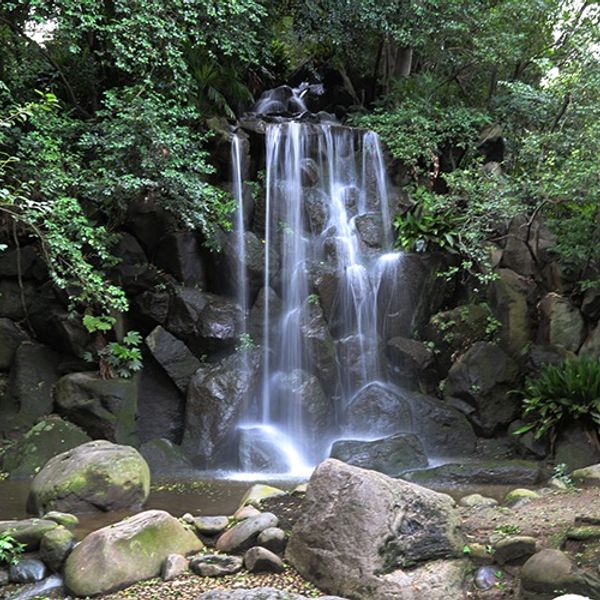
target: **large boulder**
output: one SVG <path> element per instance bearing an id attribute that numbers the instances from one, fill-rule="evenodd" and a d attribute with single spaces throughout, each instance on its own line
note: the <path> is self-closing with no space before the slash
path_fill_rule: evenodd
<path id="1" fill-rule="evenodd" d="M 202 365 L 197 371 L 189 385 L 182 448 L 195 462 L 207 465 L 218 453 L 231 451 L 227 444 L 232 438 L 246 402 L 251 399 L 259 380 L 260 352 L 255 349 L 245 353 L 237 352 L 218 363 Z"/>
<path id="2" fill-rule="evenodd" d="M 540 324 L 538 335 L 540 343 L 563 346 L 565 349 L 577 352 L 583 340 L 584 326 L 583 317 L 577 308 L 571 304 L 569 300 L 555 293 L 551 292 L 542 298 L 538 305 Z"/>
<path id="3" fill-rule="evenodd" d="M 415 470 L 403 475 L 403 478 L 421 485 L 430 486 L 501 485 L 511 484 L 534 485 L 542 480 L 542 471 L 539 464 L 531 461 L 519 460 L 491 460 L 482 462 L 464 463 L 450 463 L 422 470 Z"/>
<path id="4" fill-rule="evenodd" d="M 413 434 L 398 434 L 389 437 L 371 441 L 349 440 L 339 440 L 334 443 L 331 450 L 330 456 L 351 465 L 380 472 L 393 477 L 398 477 L 407 470 L 427 466 L 428 461 L 418 437 Z"/>
<path id="5" fill-rule="evenodd" d="M 338 370 L 334 343 L 324 318 L 323 312 L 317 296 L 312 296 L 304 303 L 303 312 L 300 328 L 307 356 L 313 371 L 318 377 L 324 389 L 331 394 L 335 389 L 338 377 Z"/>
<path id="6" fill-rule="evenodd" d="M 434 361 L 434 355 L 432 351 L 425 343 L 400 336 L 389 339 L 386 345 L 386 352 L 389 372 L 395 382 L 400 385 L 412 388 L 417 388 L 421 385 L 428 386 L 437 378 L 431 368 Z"/>
<path id="7" fill-rule="evenodd" d="M 559 590 L 564 593 L 579 594 L 593 598 L 600 598 L 600 579 L 596 576 L 582 572 L 562 551 L 554 549 L 543 549 L 528 559 L 521 569 L 521 597 L 527 600 L 551 599 L 556 597 L 556 591 Z"/>
<path id="8" fill-rule="evenodd" d="M 532 320 L 529 311 L 529 305 L 528 300 L 532 295 L 535 289 L 531 281 L 508 269 L 498 269 L 498 278 L 490 284 L 490 304 L 494 315 L 502 325 L 497 333 L 500 345 L 513 357 L 519 357 L 523 355 L 531 341 L 532 337 L 531 324 Z"/>
<path id="9" fill-rule="evenodd" d="M 162 326 L 158 325 L 150 333 L 145 340 L 147 346 L 154 357 L 167 373 L 181 392 L 186 393 L 188 384 L 196 371 L 200 366 L 200 362 L 191 352 L 183 342 L 164 329 Z"/>
<path id="10" fill-rule="evenodd" d="M 349 433 L 362 436 L 376 435 L 383 436 L 392 435 L 401 431 L 410 431 L 412 424 L 411 400 L 396 389 L 378 382 L 373 382 L 364 387 L 351 399 L 346 412 L 346 428 Z"/>
<path id="11" fill-rule="evenodd" d="M 9 474 L 9 478 L 19 478 L 32 477 L 54 456 L 92 440 L 80 428 L 56 416 L 52 416 L 43 419 L 31 428 L 23 437 L 8 448 L 3 457 L 2 469 Z"/>
<path id="12" fill-rule="evenodd" d="M 169 235 L 162 239 L 157 249 L 154 261 L 156 265 L 172 275 L 187 286 L 198 286 L 202 288 L 206 286 L 206 273 L 200 244 L 195 232 L 177 232 Z"/>
<path id="13" fill-rule="evenodd" d="M 580 350 L 579 355 L 586 355 L 597 360 L 600 360 L 600 323 L 599 321 L 595 328 L 590 331 L 585 340 Z"/>
<path id="14" fill-rule="evenodd" d="M 19 321 L 25 317 L 25 311 L 29 309 L 36 288 L 33 282 L 24 282 L 22 290 L 17 280 L 0 279 L 0 317 L 4 317 L 15 321 Z"/>
<path id="15" fill-rule="evenodd" d="M 154 358 L 147 348 L 143 348 L 143 369 L 139 375 L 137 408 L 138 414 L 136 422 L 137 434 L 141 443 L 160 437 L 166 438 L 175 443 L 180 443 L 183 432 L 185 409 L 185 396 L 177 387 L 171 378 Z"/>
<path id="16" fill-rule="evenodd" d="M 203 546 L 195 534 L 186 528 L 176 519 L 164 511 L 153 510 L 143 512 L 119 522 L 90 533 L 73 551 L 67 559 L 64 570 L 65 584 L 68 590 L 76 596 L 95 596 L 122 589 L 138 581 L 159 576 L 165 559 L 172 554 L 186 555 L 201 550 Z"/>
<path id="17" fill-rule="evenodd" d="M 0 371 L 5 370 L 9 370 L 13 362 L 14 357 L 18 347 L 23 342 L 29 338 L 22 329 L 9 319 L 5 318 L 0 318 Z"/>
<path id="18" fill-rule="evenodd" d="M 452 498 L 403 481 L 392 479 L 384 475 L 350 466 L 330 458 L 319 465 L 311 477 L 302 514 L 293 529 L 286 552 L 286 558 L 300 573 L 324 591 L 360 600 L 413 599 L 417 588 L 424 597 L 437 600 L 460 597 L 464 567 L 462 561 L 446 560 L 460 555 L 464 542 L 459 530 L 460 519 Z"/>
<path id="19" fill-rule="evenodd" d="M 149 493 L 150 483 L 150 471 L 144 459 L 134 448 L 116 445 L 106 441 L 92 441 L 84 444 L 52 458 L 33 480 L 27 504 L 29 512 L 41 515 L 50 510 L 66 512 L 83 512 L 108 511 L 129 508 L 138 508 L 144 505 Z"/>
<path id="20" fill-rule="evenodd" d="M 51 413 L 53 404 L 52 393 L 52 387 L 59 377 L 58 367 L 60 359 L 59 355 L 50 348 L 41 344 L 25 341 L 20 344 L 15 353 L 6 393 L 0 400 L 0 411 L 3 416 L 3 422 L 0 426 L 0 430 L 7 430 L 13 428 L 26 429 L 32 426 L 39 418 Z"/>
<path id="21" fill-rule="evenodd" d="M 95 372 L 79 372 L 63 376 L 55 385 L 54 394 L 58 412 L 72 422 L 80 426 L 90 437 L 106 439 L 117 443 L 132 444 L 137 443 L 136 428 L 137 404 L 137 378 L 125 379 L 103 379 Z"/>
<path id="22" fill-rule="evenodd" d="M 178 446 L 174 445 L 170 440 L 163 438 L 155 438 L 144 443 L 140 446 L 139 451 L 147 462 L 151 471 L 152 475 L 159 474 L 172 474 L 178 471 L 190 470 L 192 466 L 188 459 Z"/>
<path id="23" fill-rule="evenodd" d="M 483 435 L 490 435 L 503 425 L 508 425 L 517 415 L 520 403 L 516 395 L 509 393 L 514 389 L 519 372 L 518 365 L 496 344 L 484 342 L 477 342 L 453 365 L 448 374 L 444 388 L 444 398 L 451 404 L 463 412 Z"/>

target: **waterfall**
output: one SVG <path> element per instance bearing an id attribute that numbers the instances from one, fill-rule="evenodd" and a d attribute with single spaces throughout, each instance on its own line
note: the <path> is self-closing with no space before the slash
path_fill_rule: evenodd
<path id="1" fill-rule="evenodd" d="M 401 264 L 401 254 L 390 252 L 392 232 L 387 182 L 381 145 L 375 133 L 327 123 L 317 125 L 291 120 L 266 124 L 264 235 L 265 258 L 263 287 L 262 384 L 250 410 L 240 425 L 242 465 L 243 469 L 300 472 L 323 458 L 332 439 L 344 429 L 344 410 L 354 395 L 371 382 L 386 380 L 381 358 L 381 340 L 385 338 L 386 323 L 381 310 L 380 290 L 382 279 Z M 322 321 L 327 335 L 332 334 L 337 370 L 333 386 L 317 373 L 305 336 L 307 322 L 318 325 Z M 234 136 L 232 150 L 235 195 L 238 202 L 235 229 L 239 252 L 238 295 L 243 311 L 247 314 L 247 277 L 244 271 L 244 223 L 239 139 Z M 317 294 L 315 281 L 324 273 L 335 281 L 326 326 L 321 313 L 323 301 Z M 272 254 L 279 254 L 279 269 L 273 273 Z M 274 311 L 272 296 L 278 299 L 278 310 Z"/>

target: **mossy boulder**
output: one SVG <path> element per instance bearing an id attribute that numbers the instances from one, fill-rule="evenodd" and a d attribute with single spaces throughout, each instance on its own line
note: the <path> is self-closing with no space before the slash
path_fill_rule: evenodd
<path id="1" fill-rule="evenodd" d="M 150 473 L 148 465 L 141 455 L 132 447 L 117 445 L 107 441 L 92 441 L 63 453 L 51 459 L 33 480 L 27 504 L 29 512 L 40 515 L 50 510 L 79 513 L 142 507 L 149 495 L 150 481 Z"/>
<path id="2" fill-rule="evenodd" d="M 33 518 L 33 519 L 16 520 L 0 521 L 0 535 L 4 534 L 12 536 L 16 541 L 25 545 L 27 551 L 38 550 L 42 537 L 48 532 L 59 527 L 56 522 L 46 519 Z"/>
<path id="3" fill-rule="evenodd" d="M 40 557 L 43 562 L 55 572 L 59 571 L 69 554 L 75 545 L 75 535 L 65 527 L 59 526 L 47 532 L 42 536 L 40 544 Z"/>
<path id="4" fill-rule="evenodd" d="M 284 495 L 287 493 L 282 489 L 264 484 L 256 484 L 249 488 L 244 495 L 239 506 L 251 505 L 256 507 L 260 507 L 260 503 L 265 499 Z"/>
<path id="5" fill-rule="evenodd" d="M 42 420 L 35 425 L 18 441 L 5 452 L 3 460 L 3 470 L 8 473 L 10 479 L 32 477 L 54 456 L 92 440 L 80 428 L 55 416 L 50 416 Z"/>
<path id="6" fill-rule="evenodd" d="M 593 465 L 578 469 L 572 472 L 571 476 L 574 482 L 581 485 L 593 487 L 600 487 L 600 464 Z"/>
<path id="7" fill-rule="evenodd" d="M 151 510 L 139 514 L 91 533 L 74 549 L 67 559 L 64 570 L 65 585 L 72 594 L 83 597 L 103 594 L 122 589 L 139 581 L 159 576 L 164 562 L 170 554 L 188 555 L 200 551 L 204 546 L 194 533 L 165 511 Z"/>
<path id="8" fill-rule="evenodd" d="M 540 493 L 524 488 L 517 488 L 507 493 L 504 499 L 504 503 L 506 506 L 513 507 L 517 505 L 525 503 L 537 498 L 540 497 Z"/>

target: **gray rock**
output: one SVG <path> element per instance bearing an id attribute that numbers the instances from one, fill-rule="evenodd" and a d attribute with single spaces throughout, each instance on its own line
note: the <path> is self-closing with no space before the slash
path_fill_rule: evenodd
<path id="1" fill-rule="evenodd" d="M 220 552 L 243 552 L 253 546 L 256 542 L 259 534 L 268 528 L 277 526 L 278 520 L 274 514 L 270 513 L 262 513 L 256 516 L 251 517 L 237 524 L 222 534 L 217 540 L 216 549 Z"/>
<path id="2" fill-rule="evenodd" d="M 163 325 L 166 323 L 169 312 L 169 304 L 170 296 L 167 290 L 148 290 L 136 296 L 134 303 L 136 315 L 143 317 L 146 320 L 153 324 L 157 323 Z"/>
<path id="3" fill-rule="evenodd" d="M 450 497 L 378 473 L 357 468 L 329 458 L 319 465 L 311 476 L 302 514 L 294 526 L 285 557 L 302 575 L 326 591 L 358 599 L 381 600 L 387 598 L 408 599 L 414 597 L 413 584 L 428 595 L 423 597 L 440 599 L 460 597 L 465 569 L 464 561 L 435 560 L 461 555 L 464 542 L 459 531 L 460 518 Z M 406 570 L 425 561 L 435 561 L 411 571 Z"/>
<path id="4" fill-rule="evenodd" d="M 164 581 L 170 581 L 183 574 L 188 568 L 189 562 L 182 554 L 170 554 L 165 558 L 161 572 L 161 576 Z"/>
<path id="5" fill-rule="evenodd" d="M 600 359 L 600 321 L 593 330 L 592 329 L 586 338 L 580 350 L 579 354 L 588 356 L 596 359 Z"/>
<path id="6" fill-rule="evenodd" d="M 526 536 L 511 536 L 500 540 L 494 544 L 495 551 L 494 558 L 501 566 L 507 563 L 523 562 L 536 552 L 536 539 Z"/>
<path id="7" fill-rule="evenodd" d="M 196 371 L 201 366 L 199 360 L 194 356 L 183 342 L 165 330 L 162 326 L 158 325 L 145 339 L 146 344 L 156 360 L 161 365 L 171 378 L 181 392 L 186 393 L 189 382 Z"/>
<path id="8" fill-rule="evenodd" d="M 287 546 L 287 536 L 285 531 L 277 527 L 269 527 L 260 533 L 257 539 L 258 545 L 271 551 L 276 554 L 282 554 Z"/>
<path id="9" fill-rule="evenodd" d="M 9 319 L 5 318 L 0 318 L 0 370 L 9 370 L 11 366 L 17 349 L 20 344 L 29 338 L 22 329 Z"/>
<path id="10" fill-rule="evenodd" d="M 346 422 L 347 430 L 355 435 L 370 435 L 375 432 L 381 436 L 392 435 L 402 431 L 407 431 L 411 429 L 412 423 L 410 399 L 404 395 L 400 395 L 399 391 L 375 381 L 368 385 L 357 393 L 350 401 L 346 415 Z"/>
<path id="11" fill-rule="evenodd" d="M 38 549 L 42 538 L 44 534 L 58 527 L 57 523 L 51 520 L 32 518 L 34 519 L 0 521 L 0 534 L 6 534 L 11 536 L 18 542 L 25 545 L 27 551 L 33 551 Z"/>
<path id="12" fill-rule="evenodd" d="M 240 506 L 234 513 L 233 518 L 237 521 L 243 521 L 248 519 L 252 517 L 255 517 L 263 513 L 253 506 L 249 505 L 244 506 Z"/>
<path id="13" fill-rule="evenodd" d="M 521 569 L 521 585 L 523 598 L 553 597 L 557 590 L 566 593 L 580 594 L 589 596 L 593 598 L 600 596 L 600 581 L 597 577 L 581 572 L 562 551 L 551 549 L 543 549 L 528 559 Z"/>
<path id="14" fill-rule="evenodd" d="M 392 436 L 371 441 L 345 440 L 336 441 L 332 447 L 330 456 L 354 466 L 377 471 L 396 478 L 408 470 L 428 466 L 428 461 L 419 438 L 413 434 L 397 434 Z"/>
<path id="15" fill-rule="evenodd" d="M 540 343 L 563 346 L 565 349 L 577 352 L 583 340 L 584 323 L 581 312 L 565 298 L 553 292 L 543 297 L 538 306 L 540 325 L 538 337 Z"/>
<path id="16" fill-rule="evenodd" d="M 506 460 L 502 461 L 489 461 L 474 463 L 446 464 L 427 469 L 411 471 L 402 477 L 407 480 L 424 485 L 444 484 L 442 485 L 496 484 L 500 485 L 511 484 L 533 485 L 541 480 L 543 475 L 540 465 L 534 462 L 519 460 Z"/>
<path id="17" fill-rule="evenodd" d="M 154 261 L 156 265 L 172 275 L 187 286 L 193 286 L 206 287 L 206 271 L 200 244 L 195 232 L 175 232 L 162 239 L 157 249 Z"/>
<path id="18" fill-rule="evenodd" d="M 577 469 L 570 474 L 574 482 L 581 485 L 591 487 L 600 487 L 600 464 L 595 464 L 583 468 Z"/>
<path id="19" fill-rule="evenodd" d="M 226 529 L 229 524 L 229 518 L 225 516 L 201 516 L 193 519 L 193 524 L 197 532 L 202 535 L 213 536 L 220 534 Z"/>
<path id="20" fill-rule="evenodd" d="M 139 508 L 144 504 L 149 494 L 150 480 L 149 468 L 143 458 L 134 448 L 116 445 L 106 441 L 92 441 L 52 458 L 33 480 L 27 503 L 29 512 L 36 514 L 43 514 L 49 510 L 55 510 L 67 512 L 83 512 L 108 511 L 127 508 Z"/>
<path id="21" fill-rule="evenodd" d="M 218 452 L 226 452 L 231 450 L 228 444 L 234 434 L 246 400 L 251 398 L 259 379 L 260 354 L 257 349 L 244 354 L 237 353 L 215 364 L 204 365 L 196 372 L 189 386 L 182 449 L 198 464 L 208 464 Z"/>
<path id="22" fill-rule="evenodd" d="M 92 596 L 101 595 L 127 587 L 138 581 L 160 576 L 166 558 L 172 554 L 187 555 L 201 550 L 204 546 L 194 533 L 185 528 L 179 521 L 164 511 L 150 510 L 138 514 L 88 534 L 76 547 L 67 559 L 64 570 L 65 585 L 71 593 L 77 596 Z"/>
<path id="23" fill-rule="evenodd" d="M 0 400 L 0 410 L 3 416 L 3 423 L 0 428 L 6 431 L 12 428 L 27 429 L 34 425 L 37 419 L 51 413 L 53 405 L 52 387 L 59 378 L 58 366 L 60 358 L 58 354 L 48 347 L 41 344 L 30 342 L 22 342 L 16 350 L 6 393 Z"/>
<path id="24" fill-rule="evenodd" d="M 597 446 L 589 439 L 584 426 L 576 422 L 568 424 L 560 430 L 555 442 L 554 460 L 556 464 L 565 463 L 570 470 L 583 468 L 595 463 L 600 463 L 600 451 Z"/>
<path id="25" fill-rule="evenodd" d="M 244 555 L 244 564 L 248 571 L 255 573 L 259 572 L 278 573 L 282 572 L 284 569 L 282 560 L 275 554 L 266 548 L 259 546 L 255 546 L 246 551 Z"/>
<path id="26" fill-rule="evenodd" d="M 15 321 L 19 321 L 25 317 L 25 312 L 22 301 L 21 289 L 17 281 L 2 278 L 0 281 L 0 317 L 4 317 Z M 35 285 L 31 282 L 24 282 L 23 291 L 25 299 L 25 308 L 29 308 L 33 297 L 35 293 Z"/>
<path id="27" fill-rule="evenodd" d="M 365 250 L 382 248 L 384 241 L 384 231 L 381 213 L 366 213 L 355 217 L 355 224 L 361 245 Z"/>
<path id="28" fill-rule="evenodd" d="M 10 479 L 32 477 L 53 457 L 67 450 L 71 449 L 91 440 L 80 428 L 56 416 L 50 416 L 40 421 L 35 425 L 20 439 L 5 451 L 3 462 L 3 470 L 9 473 Z"/>
<path id="29" fill-rule="evenodd" d="M 321 235 L 326 228 L 329 217 L 329 201 L 325 194 L 320 190 L 311 190 L 305 194 L 304 201 L 304 208 L 309 231 L 315 235 Z"/>
<path id="30" fill-rule="evenodd" d="M 485 435 L 491 435 L 499 428 L 510 423 L 517 415 L 520 404 L 516 395 L 509 393 L 514 389 L 519 372 L 518 365 L 497 345 L 485 342 L 477 342 L 450 368 L 444 389 L 444 399 L 463 412 L 472 423 Z"/>
<path id="31" fill-rule="evenodd" d="M 218 577 L 233 574 L 239 572 L 243 566 L 243 562 L 242 557 L 218 554 L 210 554 L 191 558 L 189 568 L 198 575 L 205 577 Z"/>
<path id="32" fill-rule="evenodd" d="M 63 526 L 60 526 L 47 532 L 42 536 L 40 544 L 40 559 L 54 571 L 58 572 L 64 563 L 67 557 L 75 545 L 75 535 Z"/>
<path id="33" fill-rule="evenodd" d="M 14 565 L 11 566 L 9 572 L 9 577 L 11 582 L 21 584 L 38 582 L 42 580 L 47 576 L 48 572 L 46 565 L 41 560 L 33 559 L 25 559 Z"/>
<path id="34" fill-rule="evenodd" d="M 331 393 L 335 390 L 338 378 L 338 369 L 334 342 L 324 318 L 323 311 L 319 303 L 312 301 L 307 301 L 303 307 L 303 315 L 300 325 L 300 329 L 308 358 L 313 371 L 319 379 L 325 391 Z"/>
<path id="35" fill-rule="evenodd" d="M 135 445 L 137 441 L 136 428 L 137 402 L 137 379 L 102 379 L 97 373 L 87 372 L 67 374 L 56 383 L 54 394 L 57 408 L 59 413 L 80 427 L 91 437 L 105 439 L 118 443 Z"/>
<path id="36" fill-rule="evenodd" d="M 376 364 L 382 357 L 379 346 L 375 343 L 358 334 L 354 334 L 341 338 L 336 343 L 336 348 L 338 356 L 339 364 L 344 366 L 340 373 L 343 387 L 347 390 L 360 390 L 369 384 L 369 378 L 368 374 L 364 368 L 364 364 Z"/>
<path id="37" fill-rule="evenodd" d="M 50 520 L 69 529 L 76 528 L 79 524 L 79 518 L 75 515 L 58 511 L 50 511 L 43 515 L 42 519 Z"/>
<path id="38" fill-rule="evenodd" d="M 162 438 L 147 441 L 139 447 L 139 451 L 146 461 L 152 474 L 167 474 L 191 469 L 192 465 L 179 447 L 174 444 L 169 440 Z"/>
<path id="39" fill-rule="evenodd" d="M 480 494 L 471 494 L 460 499 L 459 504 L 462 506 L 472 508 L 485 508 L 497 506 L 498 502 L 493 498 L 483 496 Z"/>
<path id="40" fill-rule="evenodd" d="M 281 448 L 271 433 L 263 427 L 244 427 L 237 432 L 238 442 L 239 463 L 242 470 L 246 472 L 263 472 L 282 473 L 289 470 L 289 465 L 285 455 L 281 452 Z"/>
<path id="41" fill-rule="evenodd" d="M 498 278 L 490 284 L 490 304 L 494 315 L 502 324 L 497 334 L 500 345 L 512 356 L 516 358 L 522 356 L 532 339 L 531 324 L 532 320 L 528 301 L 535 291 L 535 287 L 530 280 L 517 274 L 509 269 L 497 269 Z"/>
<path id="42" fill-rule="evenodd" d="M 2 587 L 8 584 L 10 580 L 9 579 L 9 574 L 8 570 L 4 569 L 0 569 L 0 587 Z"/>
<path id="43" fill-rule="evenodd" d="M 402 385 L 417 387 L 419 382 L 426 380 L 426 371 L 433 365 L 433 352 L 422 342 L 399 336 L 388 340 L 386 347 L 386 352 L 388 359 L 388 367 L 391 371 L 395 381 Z"/>
<path id="44" fill-rule="evenodd" d="M 56 573 L 38 582 L 25 585 L 19 587 L 18 591 L 5 597 L 8 600 L 27 600 L 36 598 L 59 597 L 65 597 L 65 592 L 63 588 L 64 582 L 62 577 Z"/>
<path id="45" fill-rule="evenodd" d="M 143 368 L 139 377 L 137 406 L 138 416 L 136 423 L 140 443 L 147 442 L 159 438 L 165 438 L 175 444 L 179 444 L 183 433 L 185 409 L 185 395 L 181 393 L 172 380 L 154 358 L 145 346 L 142 350 L 143 356 Z"/>

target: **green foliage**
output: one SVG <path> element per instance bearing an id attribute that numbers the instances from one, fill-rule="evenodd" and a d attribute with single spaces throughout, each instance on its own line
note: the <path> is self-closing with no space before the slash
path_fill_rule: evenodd
<path id="1" fill-rule="evenodd" d="M 192 106 L 184 107 L 176 101 L 164 97 L 151 89 L 140 87 L 107 92 L 104 102 L 104 108 L 97 113 L 97 121 L 80 140 L 81 147 L 92 157 L 88 166 L 78 179 L 78 187 L 90 203 L 101 201 L 100 209 L 107 212 L 111 221 L 118 223 L 122 221 L 128 207 L 135 201 L 151 202 L 165 209 L 177 226 L 187 229 L 201 229 L 208 244 L 214 246 L 216 228 L 230 228 L 229 216 L 234 206 L 233 200 L 222 191 L 205 181 L 214 169 L 207 163 L 207 153 L 204 148 L 208 135 L 195 130 L 194 124 L 200 120 L 200 116 Z"/>
<path id="2" fill-rule="evenodd" d="M 239 338 L 239 340 L 235 348 L 236 352 L 246 352 L 250 350 L 254 349 L 258 347 L 256 343 L 253 339 L 250 334 L 246 333 L 242 333 Z"/>
<path id="3" fill-rule="evenodd" d="M 545 365 L 537 378 L 527 378 L 523 392 L 523 417 L 527 424 L 516 431 L 517 436 L 531 430 L 538 439 L 548 434 L 554 437 L 561 425 L 570 420 L 580 420 L 597 429 L 600 425 L 600 361 L 583 355 L 575 359 L 570 359 L 559 365 Z"/>
<path id="4" fill-rule="evenodd" d="M 559 463 L 554 466 L 552 478 L 558 481 L 563 484 L 566 489 L 573 489 L 575 486 L 572 478 L 569 473 L 569 469 L 567 464 L 563 463 Z"/>
<path id="5" fill-rule="evenodd" d="M 25 545 L 16 541 L 10 534 L 4 533 L 0 533 L 0 564 L 12 565 L 17 564 L 26 547 Z"/>
<path id="6" fill-rule="evenodd" d="M 88 332 L 91 333 L 99 332 L 104 333 L 111 331 L 117 319 L 109 316 L 101 316 L 97 317 L 92 315 L 85 315 L 83 318 L 83 323 Z"/>
<path id="7" fill-rule="evenodd" d="M 450 158 L 455 168 L 460 163 L 466 151 L 476 140 L 482 127 L 490 122 L 490 117 L 479 110 L 459 104 L 444 106 L 428 97 L 406 98 L 406 92 L 395 91 L 391 93 L 383 103 L 382 107 L 370 114 L 354 117 L 353 122 L 358 126 L 374 130 L 379 134 L 394 158 L 420 172 L 434 171 L 439 168 L 438 159 L 444 149 L 451 149 Z"/>
<path id="8" fill-rule="evenodd" d="M 90 353 L 86 353 L 85 358 L 88 362 L 93 362 L 98 361 L 100 365 L 100 372 L 104 378 L 111 378 L 118 377 L 126 379 L 130 378 L 142 368 L 142 355 L 140 347 L 142 340 L 142 336 L 136 331 L 129 331 L 124 337 L 122 342 L 111 342 L 107 344 L 95 354 Z"/>
<path id="9" fill-rule="evenodd" d="M 518 535 L 522 532 L 518 525 L 510 524 L 505 525 L 500 525 L 494 528 L 494 532 L 499 535 L 504 536 Z"/>

